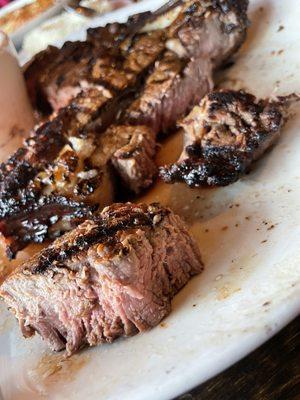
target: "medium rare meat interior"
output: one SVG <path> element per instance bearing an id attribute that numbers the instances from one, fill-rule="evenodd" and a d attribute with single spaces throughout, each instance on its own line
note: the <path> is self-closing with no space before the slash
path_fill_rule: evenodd
<path id="1" fill-rule="evenodd" d="M 177 119 L 185 115 L 213 86 L 212 72 L 239 48 L 245 37 L 247 22 L 246 14 L 248 1 L 220 0 L 216 1 L 192 0 L 176 2 L 153 16 L 147 13 L 131 18 L 127 24 L 115 24 L 89 31 L 87 42 L 68 43 L 61 49 L 51 48 L 36 57 L 25 74 L 33 101 L 52 106 L 54 111 L 48 121 L 39 126 L 23 148 L 19 149 L 0 169 L 0 231 L 4 237 L 8 256 L 12 258 L 17 252 L 28 244 L 54 238 L 71 229 L 105 205 L 112 203 L 116 196 L 116 180 L 133 193 L 138 193 L 152 183 L 157 171 L 154 160 L 157 135 L 174 129 Z"/>
<path id="2" fill-rule="evenodd" d="M 249 170 L 253 162 L 262 156 L 278 139 L 285 119 L 286 105 L 298 96 L 279 97 L 273 100 L 258 100 L 252 95 L 242 91 L 222 90 L 209 93 L 180 124 L 184 134 L 184 149 L 178 163 L 160 168 L 160 175 L 165 182 L 170 183 L 182 181 L 193 187 L 206 186 L 223 186 L 234 182 Z"/>
<path id="3" fill-rule="evenodd" d="M 68 356 L 86 344 L 92 346 L 105 342 L 110 342 L 121 336 L 129 336 L 156 326 L 170 311 L 172 298 L 188 281 L 192 276 L 202 271 L 201 258 L 197 246 L 189 234 L 181 219 L 168 209 L 157 204 L 147 205 L 128 204 L 115 204 L 105 209 L 91 220 L 86 221 L 76 229 L 56 240 L 53 244 L 36 255 L 8 277 L 1 286 L 0 294 L 17 318 L 24 336 L 29 338 L 37 331 L 54 351 L 66 349 Z"/>

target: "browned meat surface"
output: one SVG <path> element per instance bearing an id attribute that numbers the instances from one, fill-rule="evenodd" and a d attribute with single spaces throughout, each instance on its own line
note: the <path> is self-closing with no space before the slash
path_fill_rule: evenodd
<path id="1" fill-rule="evenodd" d="M 127 111 L 127 117 L 131 123 L 145 124 L 157 132 L 167 132 L 175 127 L 177 120 L 182 117 L 208 92 L 213 89 L 213 71 L 217 68 L 238 49 L 245 39 L 247 24 L 247 0 L 237 1 L 226 0 L 213 2 L 195 1 L 184 1 L 184 12 L 180 13 L 168 30 L 166 36 L 166 50 L 161 59 L 156 62 L 153 72 L 148 77 L 144 87 L 136 100 Z"/>
<path id="2" fill-rule="evenodd" d="M 35 256 L 7 278 L 1 287 L 0 294 L 17 318 L 24 336 L 29 338 L 37 331 L 53 350 L 58 351 L 66 349 L 69 356 L 84 345 L 92 346 L 105 342 L 110 342 L 121 336 L 129 336 L 156 326 L 170 311 L 172 298 L 188 281 L 192 276 L 202 271 L 201 258 L 197 247 L 181 220 L 168 209 L 155 204 L 149 205 L 114 204 L 90 220 L 86 221 L 76 229 L 58 239 L 50 246 Z"/>
<path id="3" fill-rule="evenodd" d="M 133 107 L 130 115 L 139 125 L 144 123 L 142 119 L 163 131 L 189 108 L 196 99 L 200 99 L 212 85 L 212 69 L 217 67 L 240 46 L 244 39 L 247 25 L 246 13 L 248 1 L 221 0 L 210 3 L 198 0 L 172 2 L 172 7 L 165 7 L 153 15 L 146 13 L 132 17 L 126 24 L 110 24 L 103 28 L 89 29 L 87 42 L 67 42 L 61 50 L 51 47 L 35 57 L 25 72 L 25 76 L 33 103 L 40 109 L 49 110 L 49 105 L 56 111 L 65 105 L 83 89 L 100 85 L 118 90 L 124 81 L 119 79 L 128 72 L 127 67 L 131 63 L 123 64 L 129 54 L 136 53 L 135 42 L 141 40 L 140 51 L 133 61 L 136 67 L 142 62 L 146 51 L 154 51 L 158 62 L 157 69 L 149 79 L 141 98 Z M 168 53 L 165 59 L 159 63 L 160 51 L 170 49 L 178 57 L 171 62 Z M 174 96 L 177 100 L 175 108 L 169 99 Z M 166 68 L 170 69 L 170 74 L 163 73 Z M 182 92 L 184 97 L 180 98 L 178 94 Z M 99 66 L 102 72 L 99 76 Z"/>
<path id="4" fill-rule="evenodd" d="M 20 149 L 4 164 L 0 168 L 0 230 L 5 239 L 8 257 L 12 257 L 29 242 L 41 242 L 48 237 L 54 237 L 66 230 L 70 229 L 91 214 L 97 204 L 106 204 L 112 201 L 113 197 L 111 180 L 107 178 L 102 170 L 90 167 L 88 160 L 96 148 L 95 143 L 95 137 L 86 134 L 82 131 L 85 125 L 97 115 L 100 107 L 109 100 L 109 93 L 101 93 L 93 88 L 79 96 L 55 118 L 38 128 L 34 136 L 28 139 L 25 147 Z M 93 177 L 87 173 L 93 170 Z"/>
<path id="5" fill-rule="evenodd" d="M 117 138 L 119 142 L 122 140 L 122 148 L 120 145 L 114 146 L 114 152 L 110 160 L 111 160 L 114 170 L 121 179 L 123 183 L 131 192 L 138 193 L 143 189 L 148 188 L 152 183 L 154 178 L 157 173 L 157 168 L 154 162 L 154 158 L 156 151 L 156 145 L 155 136 L 152 130 L 145 126 L 132 126 L 121 125 L 117 126 L 112 126 L 103 136 L 104 141 L 107 134 L 111 138 Z"/>
<path id="6" fill-rule="evenodd" d="M 242 175 L 248 171 L 253 162 L 262 156 L 278 139 L 284 120 L 284 112 L 285 106 L 291 97 L 282 97 L 272 101 L 268 99 L 264 100 L 257 100 L 253 95 L 240 91 L 223 90 L 209 93 L 180 124 L 181 128 L 184 132 L 184 150 L 178 162 L 170 166 L 160 168 L 160 174 L 164 181 L 171 183 L 182 181 L 193 187 L 204 186 L 223 186 L 235 182 Z"/>
<path id="7" fill-rule="evenodd" d="M 161 37 L 162 32 L 151 32 L 147 34 L 142 34 L 133 40 L 131 25 L 110 24 L 105 28 L 97 28 L 97 34 L 89 30 L 88 40 L 84 42 L 66 42 L 62 48 L 58 49 L 52 46 L 35 56 L 24 72 L 26 82 L 33 105 L 41 111 L 48 112 L 52 110 L 56 111 L 65 106 L 82 91 L 92 87 L 105 87 L 113 91 L 121 90 L 131 83 L 134 76 L 153 63 L 164 47 Z M 103 37 L 101 41 L 99 37 L 101 31 Z"/>
<path id="8" fill-rule="evenodd" d="M 151 65 L 163 47 L 157 39 L 162 33 L 154 32 L 140 37 L 132 45 L 127 57 L 122 59 L 123 69 L 116 69 L 112 66 L 94 63 L 92 73 L 100 80 L 105 77 L 111 82 L 110 86 L 104 84 L 95 86 L 79 93 L 67 107 L 62 109 L 48 122 L 40 126 L 28 141 L 24 149 L 20 149 L 9 161 L 0 167 L 0 231 L 5 238 L 7 254 L 10 258 L 31 242 L 42 242 L 47 238 L 54 238 L 78 224 L 78 218 L 85 219 L 96 209 L 112 202 L 114 198 L 114 184 L 111 163 L 115 164 L 114 173 L 119 173 L 130 190 L 137 192 L 151 184 L 156 171 L 153 160 L 155 149 L 154 136 L 147 127 L 125 127 L 125 123 L 116 128 L 103 133 L 125 106 L 137 88 L 147 68 Z M 133 154 L 126 159 L 122 148 L 131 144 Z M 109 140 L 112 134 L 118 135 L 113 141 Z M 123 126 L 125 132 L 120 136 Z"/>
<path id="9" fill-rule="evenodd" d="M 36 57 L 46 68 L 47 73 L 38 74 L 38 85 L 52 105 L 58 101 L 60 107 L 67 92 L 68 100 L 80 91 L 67 107 L 61 109 L 36 130 L 24 149 L 20 149 L 9 161 L 0 167 L 0 231 L 6 240 L 7 254 L 11 257 L 30 242 L 41 242 L 48 238 L 56 237 L 87 217 L 98 208 L 111 203 L 114 198 L 114 177 L 120 178 L 126 190 L 137 193 L 151 184 L 155 175 L 154 155 L 156 135 L 162 131 L 166 132 L 174 128 L 177 118 L 185 114 L 212 86 L 211 72 L 239 47 L 245 36 L 247 21 L 247 0 L 236 2 L 231 0 L 217 1 L 212 3 L 201 0 L 188 0 L 165 8 L 153 16 L 146 14 L 134 17 L 125 25 L 114 24 L 88 32 L 88 40 L 84 43 L 67 43 L 48 66 L 48 52 Z M 33 62 L 27 71 L 38 70 L 38 63 Z M 51 80 L 48 86 L 41 81 L 44 77 Z M 36 83 L 35 77 L 29 86 L 34 87 Z M 58 71 L 63 79 L 56 80 Z M 52 48 L 51 52 L 56 55 L 57 49 Z M 28 72 L 27 81 L 33 76 Z"/>
<path id="10" fill-rule="evenodd" d="M 147 187 L 151 184 L 157 170 L 153 160 L 156 146 L 153 132 L 149 128 L 142 126 L 135 127 L 119 125 L 111 127 L 99 137 L 92 132 L 67 137 L 59 152 L 43 161 L 39 154 L 39 149 L 28 157 L 28 161 L 12 159 L 5 167 L 11 165 L 14 169 L 7 171 L 7 177 L 3 177 L 3 193 L 0 204 L 1 217 L 0 230 L 5 238 L 7 254 L 11 259 L 17 252 L 31 242 L 41 243 L 47 238 L 54 238 L 78 225 L 82 221 L 91 216 L 97 209 L 113 202 L 115 195 L 114 179 L 116 175 L 120 177 L 127 191 L 138 192 Z"/>

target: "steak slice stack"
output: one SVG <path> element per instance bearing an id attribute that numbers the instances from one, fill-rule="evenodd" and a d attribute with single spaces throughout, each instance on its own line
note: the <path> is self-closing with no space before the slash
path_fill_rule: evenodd
<path id="1" fill-rule="evenodd" d="M 112 202 L 115 197 L 115 177 L 130 191 L 137 193 L 151 184 L 156 173 L 154 159 L 157 133 L 171 131 L 176 125 L 177 118 L 182 117 L 212 86 L 212 72 L 242 44 L 246 34 L 248 1 L 221 0 L 210 2 L 202 0 L 177 1 L 171 8 L 166 7 L 157 15 L 151 16 L 147 14 L 133 17 L 129 23 L 121 25 L 115 24 L 89 32 L 87 42 L 74 44 L 67 43 L 62 50 L 49 49 L 55 55 L 53 63 L 49 61 L 49 52 L 38 56 L 27 72 L 27 80 L 33 93 L 44 92 L 44 100 L 59 110 L 50 116 L 49 121 L 39 126 L 23 148 L 18 150 L 0 169 L 0 232 L 4 235 L 8 257 L 14 257 L 17 252 L 31 242 L 42 242 L 48 238 L 54 238 L 71 229 L 98 209 Z M 71 100 L 65 108 L 58 108 Z M 47 82 L 40 77 L 50 77 Z"/>
<path id="2" fill-rule="evenodd" d="M 97 209 L 113 202 L 114 196 L 114 174 L 110 165 L 115 164 L 114 173 L 120 171 L 120 175 L 131 190 L 137 192 L 151 183 L 156 171 L 153 159 L 155 151 L 155 143 L 154 134 L 146 127 L 136 126 L 132 128 L 124 127 L 123 135 L 121 125 L 110 129 L 103 133 L 130 100 L 139 86 L 146 69 L 154 62 L 163 47 L 159 39 L 161 32 L 154 32 L 138 38 L 132 45 L 127 57 L 123 57 L 118 70 L 113 63 L 108 67 L 110 57 L 105 65 L 94 63 L 93 72 L 102 82 L 81 92 L 68 105 L 62 109 L 47 122 L 38 127 L 32 136 L 27 141 L 24 148 L 19 149 L 8 161 L 0 166 L 0 231 L 5 239 L 6 251 L 9 258 L 13 258 L 17 252 L 31 242 L 40 243 L 47 238 L 54 238 L 77 225 Z M 111 84 L 107 86 L 104 82 L 105 76 Z M 122 149 L 129 146 L 132 148 L 125 153 Z M 110 137 L 117 133 L 115 139 Z M 128 172 L 123 169 L 127 166 Z"/>
<path id="3" fill-rule="evenodd" d="M 115 70 L 120 69 L 125 59 L 133 39 L 133 35 L 135 31 L 139 26 L 138 20 L 141 18 L 131 18 L 127 24 L 109 24 L 105 27 L 89 29 L 86 42 L 66 42 L 61 49 L 51 46 L 39 53 L 29 62 L 25 68 L 24 75 L 28 90 L 33 106 L 39 111 L 47 115 L 52 110 L 56 111 L 65 106 L 82 90 L 97 85 L 93 71 L 94 65 L 101 63 L 106 70 L 110 67 Z M 155 51 L 156 47 L 160 44 L 157 36 L 148 48 Z M 105 81 L 109 84 L 109 80 Z M 125 48 L 122 47 L 122 42 Z"/>
<path id="4" fill-rule="evenodd" d="M 224 186 L 234 182 L 249 170 L 253 162 L 262 156 L 278 139 L 285 119 L 285 109 L 287 104 L 298 96 L 280 97 L 274 100 L 258 100 L 252 95 L 242 91 L 223 90 L 209 93 L 180 124 L 184 132 L 184 149 L 178 163 L 160 168 L 160 175 L 165 182 L 170 183 L 182 181 L 192 187 L 207 186 Z"/>
<path id="5" fill-rule="evenodd" d="M 84 345 L 92 346 L 105 342 L 110 342 L 121 336 L 129 336 L 156 326 L 170 311 L 172 298 L 188 281 L 192 276 L 202 271 L 201 258 L 197 247 L 181 220 L 168 209 L 157 204 L 147 205 L 135 205 L 128 203 L 114 205 L 105 209 L 91 220 L 86 221 L 76 229 L 66 234 L 31 259 L 5 280 L 0 289 L 0 294 L 17 318 L 24 336 L 29 338 L 37 331 L 53 350 L 58 351 L 66 349 L 69 356 Z"/>

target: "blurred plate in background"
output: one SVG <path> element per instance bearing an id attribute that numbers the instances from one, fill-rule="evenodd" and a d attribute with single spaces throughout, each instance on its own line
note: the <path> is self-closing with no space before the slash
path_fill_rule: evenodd
<path id="1" fill-rule="evenodd" d="M 58 3 L 54 0 L 17 0 L 0 10 L 0 30 L 2 30 L 9 35 L 17 48 L 20 48 L 25 34 L 40 24 L 53 16 L 58 14 L 63 8 L 63 3 Z"/>

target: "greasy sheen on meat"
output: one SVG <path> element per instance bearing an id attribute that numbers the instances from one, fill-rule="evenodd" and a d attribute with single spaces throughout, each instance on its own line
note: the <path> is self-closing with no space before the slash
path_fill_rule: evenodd
<path id="1" fill-rule="evenodd" d="M 201 272 L 203 268 L 199 251 L 181 219 L 168 209 L 157 204 L 147 205 L 115 204 L 105 209 L 91 220 L 87 220 L 76 229 L 66 234 L 31 259 L 7 278 L 0 288 L 0 294 L 19 321 L 23 336 L 30 337 L 37 331 L 54 351 L 67 350 L 68 356 L 87 344 L 91 346 L 106 342 L 110 342 L 121 336 L 129 336 L 149 329 L 157 325 L 170 311 L 172 298 L 189 280 L 192 276 Z"/>
<path id="2" fill-rule="evenodd" d="M 209 93 L 204 97 L 199 106 L 195 106 L 191 113 L 179 123 L 184 133 L 184 149 L 178 163 L 160 168 L 160 175 L 165 182 L 170 183 L 182 181 L 192 187 L 207 186 L 223 186 L 233 183 L 249 170 L 253 162 L 262 156 L 278 139 L 285 119 L 285 107 L 294 96 L 287 96 L 272 100 L 258 100 L 252 95 L 243 91 L 222 90 Z"/>
<path id="3" fill-rule="evenodd" d="M 245 37 L 247 22 L 246 14 L 248 1 L 220 0 L 216 1 L 190 0 L 176 2 L 171 8 L 167 6 L 154 15 L 148 13 L 133 17 L 126 25 L 115 24 L 89 31 L 87 42 L 68 43 L 60 50 L 53 48 L 37 56 L 26 72 L 27 83 L 33 97 L 40 98 L 55 110 L 47 122 L 38 127 L 23 149 L 19 149 L 0 169 L 0 233 L 4 236 L 8 255 L 13 258 L 17 252 L 31 242 L 42 242 L 48 238 L 52 239 L 71 229 L 98 209 L 111 203 L 115 197 L 116 181 L 129 191 L 137 193 L 151 184 L 156 174 L 154 159 L 157 133 L 172 131 L 176 125 L 177 118 L 184 116 L 196 102 L 212 88 L 212 72 L 226 60 L 241 44 Z"/>

